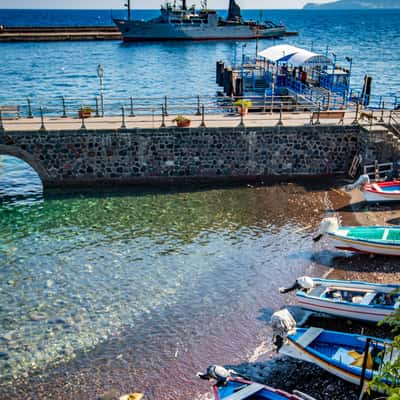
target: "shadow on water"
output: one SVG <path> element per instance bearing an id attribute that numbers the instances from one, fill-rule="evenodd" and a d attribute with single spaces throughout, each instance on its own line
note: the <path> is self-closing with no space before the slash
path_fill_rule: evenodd
<path id="1" fill-rule="evenodd" d="M 347 212 L 351 213 L 355 211 L 376 212 L 389 211 L 387 210 L 400 211 L 400 203 L 391 203 L 390 205 L 386 204 L 372 204 L 365 202 L 359 202 L 348 205 L 336 209 L 335 212 Z M 398 224 L 400 221 L 400 219 L 396 219 Z M 389 222 L 395 224 L 396 222 Z"/>
<path id="2" fill-rule="evenodd" d="M 400 267 L 398 263 L 398 257 L 394 256 L 380 255 L 376 255 L 348 253 L 336 251 L 324 250 L 313 253 L 312 260 L 313 261 L 325 266 L 343 270 L 343 271 L 362 272 L 380 271 L 382 273 L 391 273 L 399 271 Z"/>

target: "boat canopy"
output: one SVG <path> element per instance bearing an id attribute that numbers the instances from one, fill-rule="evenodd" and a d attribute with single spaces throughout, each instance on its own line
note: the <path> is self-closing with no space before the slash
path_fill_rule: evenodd
<path id="1" fill-rule="evenodd" d="M 266 59 L 275 63 L 286 63 L 291 65 L 297 67 L 308 65 L 315 66 L 319 65 L 321 66 L 328 65 L 332 64 L 332 60 L 327 57 L 326 56 L 293 46 L 289 45 L 277 45 L 268 48 L 258 53 L 258 55 Z"/>

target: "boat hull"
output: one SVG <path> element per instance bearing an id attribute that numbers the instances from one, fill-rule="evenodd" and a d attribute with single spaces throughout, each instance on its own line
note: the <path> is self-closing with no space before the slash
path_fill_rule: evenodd
<path id="1" fill-rule="evenodd" d="M 253 382 L 240 378 L 230 378 L 226 384 L 222 386 L 214 386 L 214 394 L 215 400 L 222 400 L 227 399 L 234 394 L 240 392 L 241 388 L 244 388 L 253 384 Z M 263 385 L 259 385 L 263 387 L 257 393 L 256 391 L 257 399 L 274 400 L 301 400 L 301 398 L 297 396 L 278 389 L 273 388 Z M 243 397 L 243 399 L 254 398 L 253 395 Z"/>
<path id="2" fill-rule="evenodd" d="M 382 241 L 364 240 L 362 239 L 350 238 L 333 233 L 327 233 L 327 237 L 331 240 L 335 248 L 340 250 L 344 250 L 362 253 L 375 254 L 387 255 L 396 256 L 400 256 L 400 244 L 392 242 L 385 243 Z"/>
<path id="3" fill-rule="evenodd" d="M 331 358 L 308 345 L 304 347 L 300 343 L 296 333 L 295 335 L 289 335 L 286 342 L 279 351 L 281 353 L 297 359 L 303 360 L 314 364 L 331 373 L 341 378 L 354 384 L 360 384 L 362 367 L 346 364 L 341 361 L 331 359 Z M 347 351 L 355 350 L 361 354 L 364 352 L 366 337 L 360 335 L 348 334 L 339 332 L 327 331 L 323 331 L 322 335 L 332 336 L 332 348 L 338 349 L 343 348 Z M 366 383 L 371 381 L 376 372 L 367 368 L 365 376 Z M 380 343 L 379 347 L 375 347 L 380 350 L 383 350 L 383 341 L 379 339 L 373 338 L 375 343 Z M 362 346 L 355 347 L 351 344 L 358 341 Z M 302 334 L 306 333 L 307 329 L 298 329 Z M 337 337 L 337 341 L 335 343 L 335 337 Z M 320 340 L 317 337 L 316 341 Z"/>
<path id="4" fill-rule="evenodd" d="M 390 305 L 386 304 L 379 304 L 371 299 L 378 295 L 385 297 L 385 294 L 389 294 L 396 290 L 400 290 L 400 285 L 392 285 L 376 284 L 364 282 L 335 280 L 312 278 L 318 290 L 322 289 L 319 296 L 313 295 L 313 290 L 308 292 L 301 290 L 297 291 L 296 296 L 301 307 L 307 310 L 324 313 L 344 318 L 354 319 L 371 322 L 376 322 L 380 321 L 393 313 L 397 305 L 397 298 Z M 353 292 L 352 296 L 372 296 L 369 303 L 363 304 L 363 302 L 358 303 L 326 297 L 323 292 L 330 291 L 339 291 Z"/>
<path id="5" fill-rule="evenodd" d="M 230 25 L 212 26 L 208 27 L 207 24 L 194 25 L 188 24 L 188 26 L 163 23 L 151 23 L 139 21 L 114 20 L 122 34 L 123 40 L 127 42 L 156 41 L 177 41 L 192 40 L 196 41 L 219 40 L 244 40 L 260 38 L 274 38 L 281 37 L 286 31 L 285 27 L 280 27 L 268 28 L 264 30 L 254 29 L 247 25 Z"/>
<path id="6" fill-rule="evenodd" d="M 311 311 L 325 313 L 339 317 L 359 320 L 371 322 L 378 322 L 390 315 L 394 311 L 392 310 L 374 309 L 366 307 L 336 303 L 324 301 L 324 300 L 299 297 L 299 305 L 303 308 Z"/>
<path id="7" fill-rule="evenodd" d="M 389 182 L 385 182 L 369 184 L 365 185 L 361 190 L 362 194 L 364 198 L 367 202 L 400 202 L 400 181 L 391 181 Z"/>

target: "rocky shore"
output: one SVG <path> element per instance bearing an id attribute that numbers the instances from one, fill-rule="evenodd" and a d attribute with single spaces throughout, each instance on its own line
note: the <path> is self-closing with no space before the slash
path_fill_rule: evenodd
<path id="1" fill-rule="evenodd" d="M 296 389 L 313 396 L 317 400 L 355 400 L 359 398 L 359 388 L 329 373 L 314 365 L 284 356 L 275 358 L 271 355 L 271 359 L 251 364 L 247 363 L 230 367 L 249 379 L 261 382 L 290 392 Z M 398 258 L 382 256 L 358 255 L 352 255 L 344 253 L 339 253 L 329 262 L 332 268 L 327 278 L 349 280 L 362 280 L 380 283 L 389 283 L 400 282 L 400 270 Z M 356 189 L 348 193 L 340 189 L 333 189 L 328 192 L 329 201 L 332 205 L 332 209 L 327 211 L 337 213 L 342 220 L 342 224 L 369 225 L 400 224 L 400 206 L 395 204 L 389 205 L 370 205 L 364 202 L 360 192 Z M 358 333 L 385 338 L 393 338 L 393 334 L 388 326 L 378 327 L 372 324 L 364 324 L 343 319 L 318 317 L 311 316 L 307 321 L 305 326 L 317 326 L 327 329 L 337 330 L 352 333 Z M 372 393 L 364 396 L 364 400 L 381 398 L 381 395 Z M 315 259 L 316 263 L 324 263 L 323 257 L 317 255 Z"/>

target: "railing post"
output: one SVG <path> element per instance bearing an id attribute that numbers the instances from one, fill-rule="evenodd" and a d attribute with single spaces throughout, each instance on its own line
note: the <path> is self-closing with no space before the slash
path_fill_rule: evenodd
<path id="1" fill-rule="evenodd" d="M 79 129 L 85 130 L 87 129 L 85 123 L 85 118 L 83 110 L 83 106 L 81 106 L 81 128 Z"/>
<path id="2" fill-rule="evenodd" d="M 65 99 L 63 95 L 62 100 L 62 106 L 63 110 L 62 114 L 62 118 L 67 118 L 66 107 Z"/>
<path id="3" fill-rule="evenodd" d="M 266 111 L 266 95 L 264 90 L 263 101 L 263 113 L 267 112 Z"/>
<path id="4" fill-rule="evenodd" d="M 95 118 L 96 116 L 97 118 L 100 117 L 99 108 L 99 99 L 97 95 L 95 98 L 96 110 Z"/>
<path id="5" fill-rule="evenodd" d="M 121 116 L 122 118 L 121 125 L 120 129 L 125 129 L 127 128 L 125 118 L 125 109 L 123 105 L 121 105 Z"/>
<path id="6" fill-rule="evenodd" d="M 202 114 L 200 110 L 200 96 L 197 96 L 197 110 L 196 115 L 198 115 L 198 116 Z"/>
<path id="7" fill-rule="evenodd" d="M 201 115 L 202 117 L 200 127 L 206 127 L 205 120 L 205 109 L 204 104 L 202 104 L 201 109 Z"/>
<path id="8" fill-rule="evenodd" d="M 130 100 L 130 117 L 135 117 L 133 106 L 133 98 L 131 95 Z"/>
<path id="9" fill-rule="evenodd" d="M 168 109 L 167 96 L 164 96 L 164 108 L 165 116 L 168 116 Z"/>
<path id="10" fill-rule="evenodd" d="M 381 123 L 385 122 L 384 121 L 384 111 L 385 105 L 384 101 L 382 102 L 381 115 L 379 121 Z"/>
<path id="11" fill-rule="evenodd" d="M 375 181 L 378 181 L 380 177 L 379 164 L 377 160 L 375 160 L 374 165 L 374 173 Z"/>
<path id="12" fill-rule="evenodd" d="M 46 129 L 44 122 L 44 117 L 43 108 L 44 107 L 40 106 L 40 112 L 41 122 L 41 126 L 39 130 L 41 131 L 45 131 Z"/>
<path id="13" fill-rule="evenodd" d="M 31 98 L 27 97 L 28 114 L 27 118 L 33 118 L 31 103 L 30 99 Z"/>
<path id="14" fill-rule="evenodd" d="M 277 126 L 281 126 L 283 125 L 282 110 L 282 103 L 280 103 L 279 118 L 277 125 Z"/>
<path id="15" fill-rule="evenodd" d="M 359 391 L 359 399 L 362 399 L 364 394 L 364 387 L 365 377 L 369 352 L 370 342 L 371 342 L 371 338 L 367 338 L 365 343 L 364 356 L 363 362 L 362 364 L 362 368 L 360 380 Z"/>
<path id="16" fill-rule="evenodd" d="M 2 112 L 0 109 L 0 132 L 4 132 L 5 131 L 2 118 Z"/>
<path id="17" fill-rule="evenodd" d="M 104 95 L 102 92 L 100 96 L 101 106 L 101 116 L 104 117 Z"/>
<path id="18" fill-rule="evenodd" d="M 162 103 L 161 108 L 161 112 L 162 120 L 160 128 L 164 128 L 166 127 L 165 120 L 165 115 L 164 106 Z"/>
<path id="19" fill-rule="evenodd" d="M 244 124 L 243 109 L 240 113 L 240 120 L 239 127 L 243 127 L 246 125 Z"/>
<path id="20" fill-rule="evenodd" d="M 321 107 L 321 103 L 318 103 L 317 118 L 317 119 L 314 124 L 317 125 L 321 124 L 320 123 L 320 117 Z"/>
<path id="21" fill-rule="evenodd" d="M 359 103 L 357 100 L 356 105 L 356 111 L 355 118 L 352 123 L 353 125 L 357 125 L 358 123 L 359 107 Z"/>
<path id="22" fill-rule="evenodd" d="M 328 92 L 327 97 L 327 109 L 329 112 L 330 106 L 330 92 Z"/>

